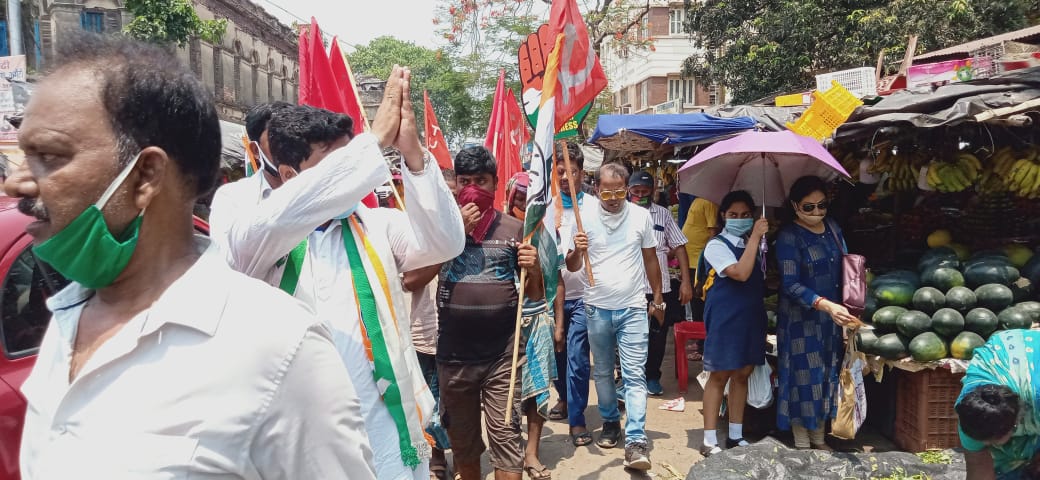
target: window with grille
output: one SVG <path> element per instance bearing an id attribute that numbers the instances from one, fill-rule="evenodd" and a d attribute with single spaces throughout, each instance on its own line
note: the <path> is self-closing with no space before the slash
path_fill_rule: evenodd
<path id="1" fill-rule="evenodd" d="M 81 25 L 84 30 L 97 33 L 104 33 L 105 29 L 105 17 L 104 12 L 96 11 L 83 11 L 81 14 Z"/>
<path id="2" fill-rule="evenodd" d="M 685 18 L 685 11 L 682 9 L 671 9 L 669 13 L 669 35 L 678 35 L 685 34 L 684 22 Z"/>
<path id="3" fill-rule="evenodd" d="M 685 103 L 693 103 L 695 100 L 695 80 L 691 79 L 668 79 L 668 100 L 680 100 Z"/>
<path id="4" fill-rule="evenodd" d="M 716 83 L 712 83 L 708 88 L 708 105 L 717 105 L 721 103 L 720 87 Z"/>
<path id="5" fill-rule="evenodd" d="M 649 19 L 647 15 L 645 15 L 640 19 L 639 35 L 639 39 L 642 40 L 648 39 L 650 36 L 649 23 Z"/>
<path id="6" fill-rule="evenodd" d="M 649 85 L 650 81 L 649 80 L 642 82 L 640 86 L 641 88 L 640 96 L 641 104 L 640 104 L 643 109 L 649 107 Z"/>
<path id="7" fill-rule="evenodd" d="M 624 106 L 629 104 L 629 95 L 628 88 L 622 88 L 620 91 L 620 105 Z"/>

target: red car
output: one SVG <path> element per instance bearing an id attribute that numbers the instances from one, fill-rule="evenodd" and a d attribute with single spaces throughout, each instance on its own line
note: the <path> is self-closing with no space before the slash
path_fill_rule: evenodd
<path id="1" fill-rule="evenodd" d="M 30 247 L 32 239 L 24 229 L 33 220 L 16 209 L 18 199 L 0 194 L 0 480 L 19 480 L 19 448 L 26 406 L 26 401 L 19 389 L 33 367 L 37 351 L 51 316 L 45 302 L 48 297 L 66 286 L 68 281 L 34 256 Z M 204 220 L 195 217 L 195 229 L 201 233 L 208 234 L 208 226 Z"/>

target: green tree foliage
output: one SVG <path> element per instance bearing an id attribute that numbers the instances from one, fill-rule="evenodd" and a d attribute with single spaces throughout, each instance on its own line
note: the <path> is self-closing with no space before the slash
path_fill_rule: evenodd
<path id="1" fill-rule="evenodd" d="M 433 50 L 387 36 L 374 39 L 366 45 L 357 46 L 355 51 L 347 55 L 353 72 L 383 79 L 387 78 L 394 64 L 411 67 L 412 99 L 417 112 L 419 122 L 423 122 L 423 90 L 428 90 L 440 126 L 450 144 L 459 145 L 467 135 L 483 135 L 487 114 L 482 113 L 482 106 L 469 94 L 475 76 L 460 65 L 460 61 L 441 50 Z"/>
<path id="2" fill-rule="evenodd" d="M 203 20 L 199 18 L 190 0 L 126 0 L 125 7 L 135 18 L 123 29 L 126 34 L 135 38 L 160 43 L 176 44 L 183 47 L 193 38 L 198 37 L 212 43 L 218 43 L 226 31 L 227 19 Z"/>
<path id="3" fill-rule="evenodd" d="M 684 61 L 685 73 L 707 82 L 716 82 L 730 89 L 735 103 L 743 103 L 773 95 L 813 88 L 815 74 L 858 67 L 875 65 L 879 54 L 884 53 L 889 59 L 902 59 L 909 36 L 919 34 L 918 53 L 944 48 L 952 45 L 1025 27 L 1036 17 L 1038 6 L 1033 0 L 686 0 L 687 28 L 700 52 Z"/>

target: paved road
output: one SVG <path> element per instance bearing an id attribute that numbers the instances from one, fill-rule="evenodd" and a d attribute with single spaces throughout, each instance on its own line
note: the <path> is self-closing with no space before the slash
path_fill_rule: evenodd
<path id="1" fill-rule="evenodd" d="M 678 388 L 674 373 L 673 341 L 669 338 L 669 348 L 664 361 L 664 396 L 648 398 L 647 429 L 652 446 L 651 457 L 653 468 L 647 473 L 631 472 L 623 468 L 624 448 L 601 449 L 593 445 L 576 448 L 571 444 L 566 421 L 547 421 L 541 445 L 541 461 L 553 471 L 553 478 L 559 480 L 620 480 L 652 478 L 657 479 L 684 479 L 691 466 L 704 458 L 697 451 L 703 439 L 702 392 L 694 377 L 701 372 L 701 362 L 690 362 L 689 390 L 684 396 L 686 403 L 684 412 L 665 411 L 658 408 L 664 401 L 678 397 Z M 849 451 L 886 451 L 894 449 L 892 444 L 875 433 L 865 430 L 855 442 L 841 442 L 829 436 L 828 443 L 839 449 Z M 754 441 L 770 432 L 791 445 L 790 435 L 770 431 L 775 423 L 775 411 L 770 410 L 745 420 L 745 438 Z M 601 421 L 596 405 L 595 389 L 591 388 L 590 406 L 586 411 L 588 426 L 594 438 L 598 438 Z M 483 463 L 486 480 L 494 479 L 485 454 Z M 667 466 L 673 467 L 680 475 L 676 477 L 671 475 Z M 720 419 L 719 424 L 725 430 L 726 420 Z M 724 438 L 725 432 L 719 432 L 719 439 Z M 553 404 L 557 394 L 553 391 Z M 749 415 L 755 412 L 748 409 Z"/>

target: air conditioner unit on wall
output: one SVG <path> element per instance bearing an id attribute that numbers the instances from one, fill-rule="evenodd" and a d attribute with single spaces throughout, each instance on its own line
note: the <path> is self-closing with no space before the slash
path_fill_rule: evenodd
<path id="1" fill-rule="evenodd" d="M 619 113 L 622 114 L 630 114 L 631 112 L 631 107 L 629 106 L 624 106 L 619 108 Z"/>

